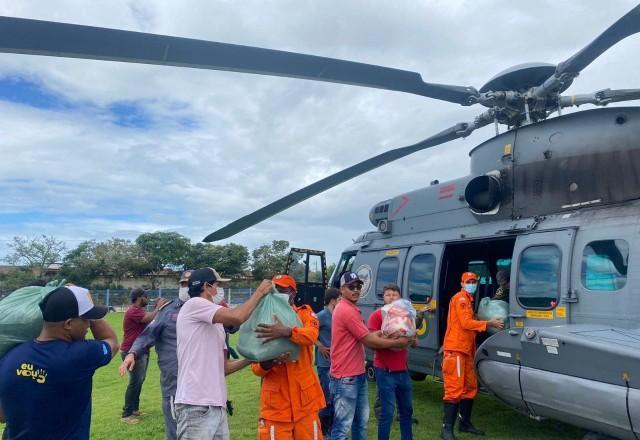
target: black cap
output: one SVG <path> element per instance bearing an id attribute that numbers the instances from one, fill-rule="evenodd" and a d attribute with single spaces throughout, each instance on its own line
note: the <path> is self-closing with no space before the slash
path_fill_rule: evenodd
<path id="1" fill-rule="evenodd" d="M 76 286 L 70 286 L 66 287 L 60 287 L 50 292 L 39 304 L 45 322 L 58 322 L 73 318 L 94 319 L 100 319 L 104 317 L 108 311 L 107 307 L 94 305 L 88 289 Z"/>

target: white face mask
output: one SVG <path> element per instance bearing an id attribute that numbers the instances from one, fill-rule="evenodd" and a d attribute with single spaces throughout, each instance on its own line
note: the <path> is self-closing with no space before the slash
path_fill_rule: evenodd
<path id="1" fill-rule="evenodd" d="M 216 295 L 212 298 L 213 303 L 218 304 L 220 304 L 224 298 L 224 289 L 220 287 L 217 287 L 217 291 Z"/>
<path id="2" fill-rule="evenodd" d="M 184 302 L 185 302 L 190 299 L 190 297 L 188 293 L 188 287 L 180 287 L 179 290 L 178 296 L 181 301 Z"/>
<path id="3" fill-rule="evenodd" d="M 474 294 L 475 293 L 477 288 L 477 284 L 465 283 L 464 285 L 464 289 L 467 293 L 472 294 Z"/>

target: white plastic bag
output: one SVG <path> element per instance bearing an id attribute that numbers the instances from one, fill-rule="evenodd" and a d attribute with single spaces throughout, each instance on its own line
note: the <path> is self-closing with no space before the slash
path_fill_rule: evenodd
<path id="1" fill-rule="evenodd" d="M 416 325 L 415 327 L 416 311 L 409 300 L 404 299 L 400 299 L 382 307 L 382 322 L 381 331 L 386 336 L 404 336 L 411 337 L 416 334 Z"/>

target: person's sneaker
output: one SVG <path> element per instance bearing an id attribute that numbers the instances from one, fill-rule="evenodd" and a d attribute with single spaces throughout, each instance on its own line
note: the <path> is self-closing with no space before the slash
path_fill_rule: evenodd
<path id="1" fill-rule="evenodd" d="M 123 422 L 132 425 L 137 424 L 141 421 L 138 418 L 133 415 L 126 417 L 122 417 L 121 420 Z"/>

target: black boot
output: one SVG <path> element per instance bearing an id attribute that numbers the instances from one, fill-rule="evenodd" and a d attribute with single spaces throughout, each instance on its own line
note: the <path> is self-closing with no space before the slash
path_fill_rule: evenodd
<path id="1" fill-rule="evenodd" d="M 443 403 L 444 411 L 443 424 L 441 433 L 440 438 L 442 440 L 456 440 L 453 430 L 458 411 L 458 405 L 459 404 L 445 401 Z"/>
<path id="2" fill-rule="evenodd" d="M 319 419 L 320 419 L 321 427 L 322 432 L 323 436 L 329 436 L 331 431 L 333 419 L 333 416 L 320 416 Z"/>
<path id="3" fill-rule="evenodd" d="M 462 399 L 459 405 L 460 413 L 459 432 L 469 433 L 474 435 L 483 436 L 485 435 L 484 431 L 477 429 L 471 422 L 471 414 L 473 402 L 473 399 Z"/>

